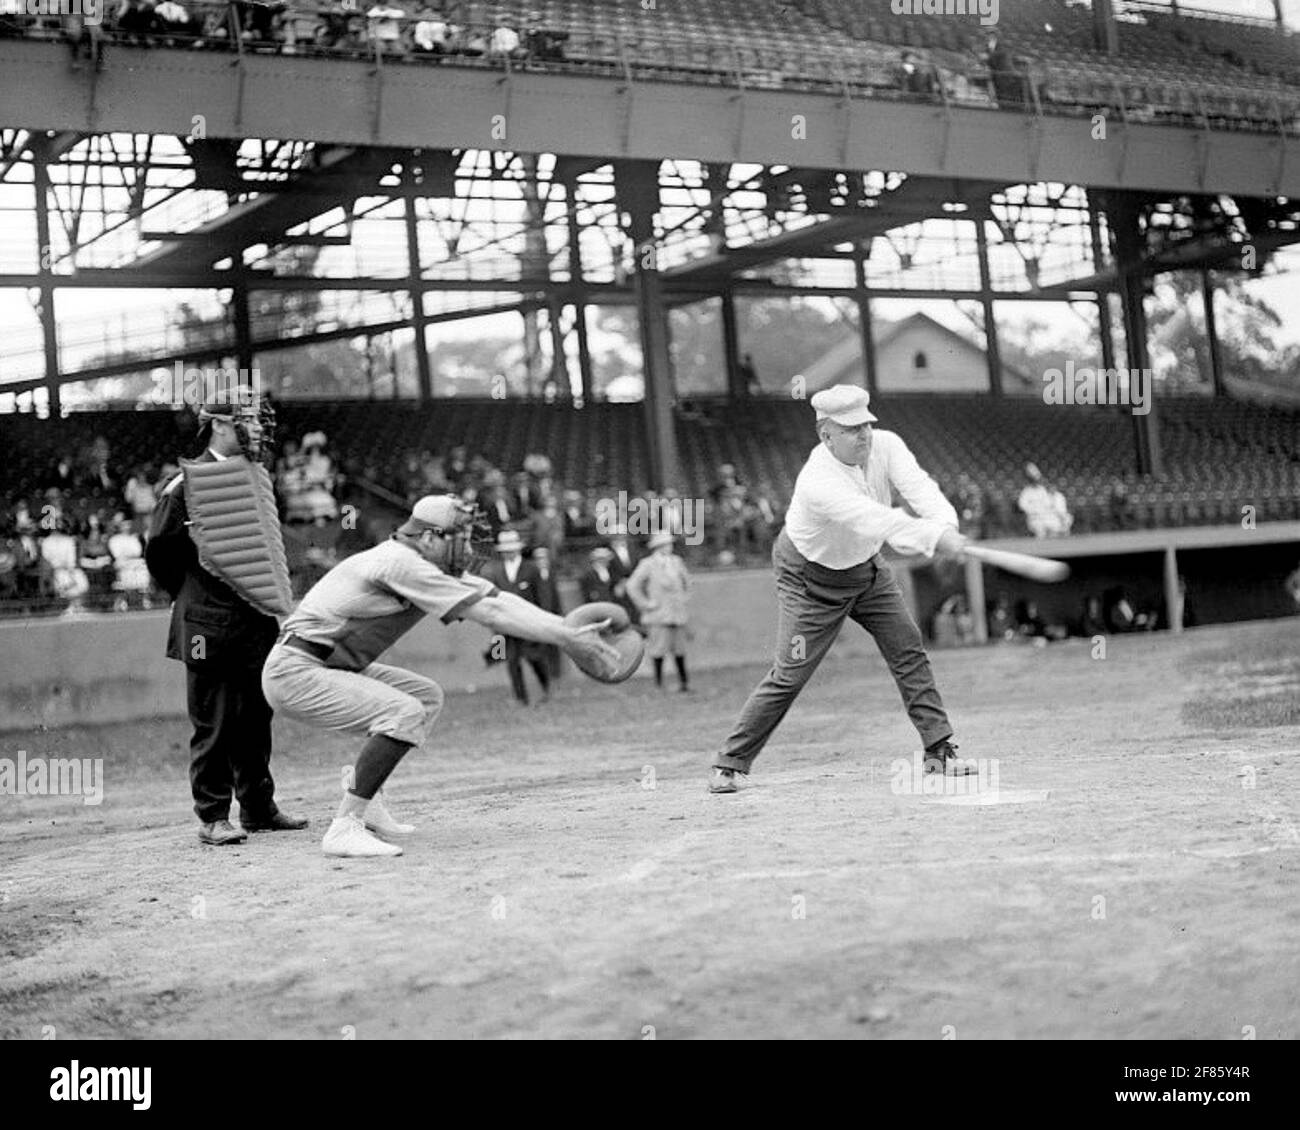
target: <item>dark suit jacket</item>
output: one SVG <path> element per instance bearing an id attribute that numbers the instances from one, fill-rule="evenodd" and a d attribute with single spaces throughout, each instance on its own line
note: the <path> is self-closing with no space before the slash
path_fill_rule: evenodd
<path id="1" fill-rule="evenodd" d="M 590 563 L 584 570 L 579 579 L 579 585 L 584 603 L 604 602 L 615 601 L 613 590 L 617 577 L 612 567 L 608 569 L 608 581 L 602 581 Z"/>
<path id="2" fill-rule="evenodd" d="M 276 619 L 253 608 L 231 588 L 201 566 L 188 527 L 188 511 L 181 476 L 165 487 L 154 512 L 145 557 L 151 575 L 174 600 L 166 656 L 206 671 L 250 672 L 260 670 L 279 633 Z M 210 462 L 215 458 L 206 450 L 199 461 Z"/>
<path id="3" fill-rule="evenodd" d="M 515 580 L 510 582 L 502 558 L 496 556 L 479 571 L 478 575 L 494 584 L 500 591 L 511 593 L 542 607 L 539 588 L 541 580 L 537 567 L 527 559 L 522 560 Z M 518 640 L 518 645 L 524 655 L 533 656 L 544 653 L 546 645 L 530 640 Z M 506 637 L 509 641 L 515 637 Z"/>
<path id="4" fill-rule="evenodd" d="M 633 624 L 640 624 L 640 612 L 626 592 L 626 583 L 635 569 L 642 555 L 630 540 L 626 547 L 631 563 L 625 567 L 617 554 L 608 562 L 613 580 L 614 595 L 606 599 L 611 599 L 626 610 Z"/>

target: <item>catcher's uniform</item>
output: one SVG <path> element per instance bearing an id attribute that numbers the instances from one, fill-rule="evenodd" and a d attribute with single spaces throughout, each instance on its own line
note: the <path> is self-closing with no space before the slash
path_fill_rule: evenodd
<path id="1" fill-rule="evenodd" d="M 436 615 L 444 624 L 461 619 L 471 606 L 498 591 L 492 583 L 471 574 L 454 577 L 397 540 L 390 540 L 340 562 L 309 590 L 288 620 L 263 669 L 262 684 L 268 703 L 286 715 L 325 728 L 389 737 L 415 746 L 425 741 L 441 710 L 444 694 L 436 682 L 422 675 L 377 662 L 378 657 L 426 615 Z"/>

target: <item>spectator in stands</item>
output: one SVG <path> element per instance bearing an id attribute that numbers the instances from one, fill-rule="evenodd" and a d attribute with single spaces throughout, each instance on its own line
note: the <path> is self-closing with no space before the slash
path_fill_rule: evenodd
<path id="1" fill-rule="evenodd" d="M 498 15 L 495 28 L 491 35 L 488 46 L 489 57 L 500 60 L 521 58 L 525 53 L 522 48 L 521 39 L 517 31 L 508 24 L 504 15 Z"/>
<path id="2" fill-rule="evenodd" d="M 118 41 L 126 45 L 149 46 L 155 33 L 159 28 L 155 7 L 149 0 L 124 0 L 116 15 L 115 28 Z"/>
<path id="3" fill-rule="evenodd" d="M 360 30 L 362 17 L 357 8 L 356 0 L 334 0 L 329 9 L 321 13 L 322 22 L 317 31 L 317 43 L 327 48 L 345 48 L 358 45 L 362 34 Z"/>
<path id="4" fill-rule="evenodd" d="M 62 34 L 70 49 L 73 70 L 79 69 L 82 59 L 92 63 L 97 71 L 102 68 L 104 43 L 105 38 L 101 20 L 102 16 L 98 19 L 87 19 L 88 13 L 84 9 L 80 12 L 68 12 L 62 16 Z M 5 18 L 0 15 L 0 22 Z"/>
<path id="5" fill-rule="evenodd" d="M 1026 101 L 1026 77 L 1020 63 L 996 33 L 991 33 L 987 41 L 988 50 L 986 60 L 995 99 L 999 106 L 1024 106 Z"/>
<path id="6" fill-rule="evenodd" d="M 158 36 L 170 45 L 175 41 L 197 37 L 201 30 L 201 25 L 192 20 L 187 10 L 176 0 L 163 0 L 157 6 L 155 11 Z"/>
<path id="7" fill-rule="evenodd" d="M 1063 494 L 1051 486 L 1033 462 L 1025 464 L 1025 473 L 1028 481 L 1018 497 L 1017 505 L 1023 514 L 1030 534 L 1037 538 L 1043 538 L 1068 535 L 1074 522 Z"/>
<path id="8" fill-rule="evenodd" d="M 1138 525 L 1137 512 L 1129 496 L 1127 486 L 1122 479 L 1116 479 L 1112 485 L 1108 500 L 1109 523 L 1112 529 L 1121 530 L 1135 529 Z"/>
<path id="9" fill-rule="evenodd" d="M 21 499 L 15 504 L 12 517 L 12 525 L 15 533 L 21 536 L 35 535 L 38 528 L 36 523 L 31 514 L 29 504 L 26 499 Z"/>
<path id="10" fill-rule="evenodd" d="M 157 504 L 154 484 L 149 481 L 145 467 L 138 467 L 130 475 L 123 490 L 123 499 L 130 511 L 135 532 L 142 538 L 146 538 L 152 514 Z"/>
<path id="11" fill-rule="evenodd" d="M 990 606 L 988 612 L 988 637 L 991 642 L 1001 642 L 1013 639 L 1016 633 L 1016 623 L 1011 610 L 1010 599 L 1006 591 L 1000 591 Z"/>
<path id="12" fill-rule="evenodd" d="M 959 518 L 959 532 L 977 540 L 986 538 L 985 519 L 985 493 L 969 474 L 962 472 L 957 479 L 955 505 Z"/>
<path id="13" fill-rule="evenodd" d="M 527 471 L 522 470 L 511 476 L 509 489 L 508 504 L 512 517 L 516 520 L 526 519 L 542 505 L 542 497 L 533 478 Z"/>
<path id="14" fill-rule="evenodd" d="M 543 502 L 541 507 L 530 515 L 528 541 L 534 546 L 546 550 L 552 559 L 558 558 L 564 544 L 565 532 L 564 517 L 560 514 L 557 501 L 554 496 L 549 496 Z"/>
<path id="15" fill-rule="evenodd" d="M 754 364 L 752 354 L 745 353 L 738 367 L 738 374 L 748 396 L 756 396 L 761 394 L 762 386 Z"/>
<path id="16" fill-rule="evenodd" d="M 579 578 L 579 587 L 584 603 L 615 601 L 614 589 L 615 578 L 610 565 L 613 555 L 611 550 L 605 546 L 597 546 L 590 551 L 587 566 Z"/>
<path id="17" fill-rule="evenodd" d="M 368 31 L 370 41 L 381 54 L 399 56 L 406 54 L 401 21 L 405 18 L 406 11 L 381 1 L 367 11 Z"/>
<path id="18" fill-rule="evenodd" d="M 1040 615 L 1036 601 L 1025 599 L 1016 602 L 1015 611 L 1016 633 L 1019 637 L 1031 639 L 1047 637 L 1047 625 Z"/>
<path id="19" fill-rule="evenodd" d="M 112 585 L 114 571 L 112 558 L 100 515 L 93 512 L 87 519 L 84 533 L 80 541 L 78 562 L 88 581 L 87 602 L 93 607 L 101 607 L 107 604 Z"/>
<path id="20" fill-rule="evenodd" d="M 451 27 L 432 6 L 426 3 L 422 5 L 417 12 L 417 21 L 412 30 L 412 50 L 416 55 L 443 56 L 449 53 Z"/>
<path id="21" fill-rule="evenodd" d="M 1104 618 L 1101 598 L 1094 593 L 1085 596 L 1079 626 L 1079 634 L 1087 639 L 1100 635 L 1105 635 L 1107 631 L 1106 623 Z"/>
<path id="22" fill-rule="evenodd" d="M 107 545 L 113 561 L 115 575 L 113 587 L 117 595 L 114 604 L 115 610 L 123 611 L 132 606 L 151 608 L 150 590 L 151 580 L 144 557 L 144 538 L 136 532 L 124 513 L 118 512 L 113 517 L 110 524 L 111 532 Z"/>
<path id="23" fill-rule="evenodd" d="M 454 491 L 460 491 L 465 485 L 470 476 L 466 448 L 458 445 L 450 449 L 444 464 L 444 473 L 449 487 Z"/>
<path id="24" fill-rule="evenodd" d="M 244 41 L 259 45 L 275 43 L 277 37 L 277 28 L 288 5 L 282 2 L 265 3 L 260 0 L 232 0 L 232 8 L 238 13 L 239 25 Z"/>
<path id="25" fill-rule="evenodd" d="M 739 481 L 734 464 L 722 464 L 719 469 L 719 479 L 710 492 L 713 503 L 713 522 L 715 534 L 715 549 L 720 563 L 731 564 L 759 546 L 761 529 L 763 524 L 761 511 L 745 486 Z"/>
<path id="26" fill-rule="evenodd" d="M 663 689 L 663 660 L 671 653 L 675 661 L 681 694 L 689 692 L 686 651 L 689 634 L 689 575 L 684 562 L 673 552 L 674 538 L 670 532 L 662 530 L 652 535 L 648 543 L 649 555 L 638 562 L 627 583 L 627 594 L 638 610 L 648 636 L 647 651 L 652 660 L 656 686 Z"/>
<path id="27" fill-rule="evenodd" d="M 303 467 L 302 477 L 304 490 L 298 501 L 304 521 L 319 523 L 334 519 L 339 513 L 334 495 L 336 479 L 332 460 L 326 452 L 327 438 L 324 432 L 317 431 L 304 436 L 302 443 Z"/>
<path id="28" fill-rule="evenodd" d="M 564 44 L 570 37 L 568 32 L 545 27 L 541 11 L 531 10 L 525 20 L 525 50 L 534 59 L 542 62 L 555 61 L 562 61 L 566 58 Z"/>
<path id="29" fill-rule="evenodd" d="M 477 504 L 483 511 L 494 533 L 509 527 L 517 516 L 511 507 L 504 474 L 493 467 L 482 476 L 482 485 L 478 492 Z"/>
<path id="30" fill-rule="evenodd" d="M 957 592 L 945 599 L 935 614 L 932 629 L 934 647 L 960 647 L 969 645 L 974 640 L 974 626 L 965 595 Z"/>
<path id="31" fill-rule="evenodd" d="M 934 99 L 939 93 L 938 81 L 933 65 L 922 60 L 914 50 L 904 50 L 894 73 L 894 83 L 899 90 L 910 95 Z"/>
<path id="32" fill-rule="evenodd" d="M 39 523 L 40 530 L 46 531 L 63 526 L 66 520 L 66 509 L 64 492 L 56 487 L 51 487 L 44 492 Z"/>
<path id="33" fill-rule="evenodd" d="M 563 509 L 564 531 L 566 539 L 592 537 L 596 532 L 595 519 L 586 506 L 586 500 L 582 492 L 575 490 L 565 490 L 563 496 L 564 502 Z"/>
<path id="34" fill-rule="evenodd" d="M 1155 617 L 1148 613 L 1137 609 L 1122 586 L 1113 586 L 1104 594 L 1103 603 L 1104 620 L 1112 633 L 1124 633 L 1147 630 L 1153 630 L 1156 625 Z"/>
<path id="35" fill-rule="evenodd" d="M 78 548 L 76 539 L 66 531 L 63 521 L 59 521 L 46 533 L 41 542 L 41 555 L 51 571 L 54 597 L 67 602 L 66 612 L 72 614 L 81 613 L 89 586 L 88 579 L 78 563 Z"/>

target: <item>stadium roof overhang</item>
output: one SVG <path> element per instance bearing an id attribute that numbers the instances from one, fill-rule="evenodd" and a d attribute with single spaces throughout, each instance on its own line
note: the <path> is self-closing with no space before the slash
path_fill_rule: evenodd
<path id="1" fill-rule="evenodd" d="M 1011 182 L 1054 182 L 1100 187 L 1263 196 L 1300 196 L 1300 163 L 1292 152 L 1298 144 L 1280 125 L 1276 132 L 1235 132 L 1113 121 L 1104 140 L 1093 140 L 1091 119 L 861 98 L 833 93 L 737 88 L 563 74 L 513 73 L 462 67 L 377 66 L 362 61 L 248 54 L 240 56 L 115 47 L 111 67 L 73 71 L 61 44 L 5 39 L 0 42 L 0 101 L 8 124 L 53 131 L 190 133 L 198 116 L 208 137 L 292 137 L 341 145 L 491 149 L 615 158 L 685 158 L 834 169 L 887 168 L 918 175 Z"/>

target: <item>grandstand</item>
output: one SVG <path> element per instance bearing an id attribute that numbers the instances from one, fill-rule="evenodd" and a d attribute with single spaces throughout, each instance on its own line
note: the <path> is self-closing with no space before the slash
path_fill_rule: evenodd
<path id="1" fill-rule="evenodd" d="M 36 498 L 57 458 L 107 437 L 117 477 L 185 454 L 189 434 L 175 412 L 103 408 L 160 365 L 227 365 L 246 370 L 332 342 L 400 343 L 414 371 L 399 400 L 301 401 L 277 387 L 284 436 L 324 431 L 354 483 L 382 498 L 408 453 L 463 446 L 509 472 L 542 451 L 560 483 L 592 499 L 621 490 L 707 496 L 723 462 L 780 510 L 809 444 L 806 405 L 787 396 L 751 395 L 740 371 L 744 303 L 815 299 L 845 303 L 857 319 L 864 383 L 876 387 L 873 302 L 961 301 L 976 309 L 990 376 L 987 395 L 890 393 L 887 419 L 949 490 L 967 473 L 986 491 L 988 535 L 1024 533 L 1014 502 L 1030 459 L 1071 499 L 1079 533 L 1113 529 L 1108 493 L 1124 482 L 1138 528 L 1232 525 L 1248 501 L 1262 522 L 1298 519 L 1296 411 L 1231 400 L 1211 316 L 1206 319 L 1215 376 L 1210 397 L 1160 394 L 1149 417 L 1105 407 L 1058 407 L 1003 393 L 998 319 L 1000 303 L 1085 304 L 1095 312 L 1097 362 L 1149 369 L 1146 296 L 1153 278 L 1173 270 L 1217 278 L 1256 277 L 1300 237 L 1300 55 L 1294 35 L 1274 21 L 1142 3 L 1004 0 L 995 30 L 968 18 L 894 15 L 888 0 L 700 0 L 675 11 L 588 0 L 438 3 L 383 22 L 342 6 L 188 4 L 184 24 L 137 16 L 87 27 L 71 19 L 0 16 L 0 192 L 20 221 L 0 237 L 0 312 L 37 297 L 38 318 L 0 344 L 1 495 Z M 442 329 L 505 314 L 519 317 L 526 354 L 503 399 L 458 395 L 432 357 Z M 703 395 L 675 387 L 668 317 L 721 304 L 719 370 Z M 636 312 L 643 399 L 614 404 L 595 349 L 599 313 Z M 157 330 L 137 313 L 110 332 L 95 316 L 70 317 L 84 293 L 170 292 L 194 307 Z M 934 81 L 913 85 L 899 67 L 905 49 Z M 498 109 L 506 135 L 484 133 Z M 1095 114 L 1113 131 L 1097 143 Z M 990 55 L 990 29 L 1006 54 Z"/>

